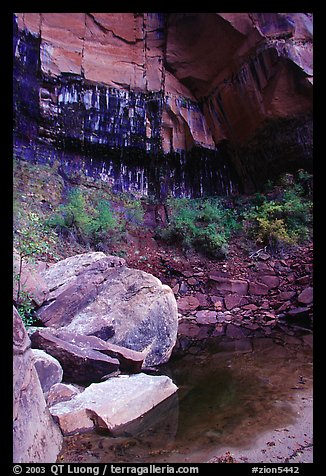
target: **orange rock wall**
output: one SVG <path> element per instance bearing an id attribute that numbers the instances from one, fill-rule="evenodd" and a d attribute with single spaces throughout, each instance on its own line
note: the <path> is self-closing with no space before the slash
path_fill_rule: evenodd
<path id="1" fill-rule="evenodd" d="M 312 77 L 313 25 L 312 14 L 304 13 L 171 13 L 167 14 L 151 13 L 17 13 L 19 28 L 28 30 L 41 38 L 40 54 L 42 73 L 52 76 L 58 76 L 62 73 L 71 73 L 83 76 L 86 80 L 117 89 L 144 92 L 161 92 L 164 98 L 161 121 L 161 136 L 162 148 L 165 153 L 175 150 L 190 150 L 194 145 L 213 149 L 223 140 L 228 140 L 232 145 L 240 147 L 250 140 L 269 121 L 300 116 L 312 113 Z M 147 135 L 150 136 L 150 124 L 147 124 Z"/>

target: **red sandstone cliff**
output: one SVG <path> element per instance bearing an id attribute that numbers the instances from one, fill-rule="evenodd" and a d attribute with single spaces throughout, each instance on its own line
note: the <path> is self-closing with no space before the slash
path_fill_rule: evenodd
<path id="1" fill-rule="evenodd" d="M 272 121 L 274 129 L 276 121 L 300 119 L 302 143 L 311 140 L 311 125 L 306 125 L 312 111 L 312 77 L 313 19 L 310 13 L 37 13 L 17 13 L 18 27 L 40 37 L 40 60 L 43 74 L 54 77 L 66 72 L 79 75 L 91 82 L 122 90 L 162 93 L 164 98 L 160 119 L 160 133 L 163 152 L 189 150 L 195 145 L 212 149 L 224 139 L 236 148 L 247 147 Z M 280 122 L 281 131 L 273 142 L 280 145 L 272 154 L 281 156 L 284 148 L 291 148 L 281 135 L 293 136 L 293 126 L 286 130 Z M 239 175 L 254 173 L 257 164 L 248 164 L 245 158 L 236 162 Z M 146 137 L 151 138 L 151 122 L 146 120 Z M 292 156 L 297 156 L 301 153 L 294 147 Z M 254 154 L 249 150 L 243 156 Z M 260 156 L 255 159 L 257 163 L 262 160 Z"/>
<path id="2" fill-rule="evenodd" d="M 260 124 L 267 118 L 288 117 L 311 110 L 312 57 L 312 15 L 305 13 L 173 13 L 165 17 L 152 13 L 17 13 L 19 26 L 41 36 L 41 62 L 43 71 L 52 75 L 68 72 L 84 75 L 86 79 L 119 88 L 146 91 L 163 91 L 169 98 L 163 113 L 162 136 L 164 150 L 189 148 L 195 143 L 210 147 L 225 137 L 241 143 L 251 136 Z M 202 98 L 204 115 L 200 110 L 187 107 L 179 98 L 187 98 L 195 102 Z"/>

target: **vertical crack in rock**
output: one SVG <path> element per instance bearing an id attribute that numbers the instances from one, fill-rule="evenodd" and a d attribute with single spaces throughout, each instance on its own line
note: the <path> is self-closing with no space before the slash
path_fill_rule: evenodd
<path id="1" fill-rule="evenodd" d="M 145 13 L 143 13 L 142 16 L 143 21 L 142 22 L 142 30 L 144 45 L 143 51 L 144 57 L 144 65 L 145 63 L 143 74 L 144 79 L 145 83 L 145 89 L 148 90 L 147 70 L 148 61 L 147 60 L 147 33 L 146 28 Z"/>
<path id="2" fill-rule="evenodd" d="M 154 190 L 162 187 L 157 183 L 163 175 L 171 190 L 182 190 L 181 194 L 200 194 L 212 193 L 211 183 L 192 186 L 196 183 L 195 172 L 204 178 L 206 170 L 190 169 L 194 158 L 206 167 L 210 149 L 216 154 L 210 166 L 226 177 L 233 167 L 247 191 L 258 187 L 272 170 L 274 176 L 299 166 L 310 170 L 312 153 L 311 130 L 312 94 L 312 18 L 304 14 L 232 13 L 222 14 L 204 13 L 172 14 L 153 13 L 107 14 L 101 13 L 41 14 L 17 13 L 18 23 L 15 28 L 14 89 L 15 137 L 25 143 L 24 156 L 42 158 L 60 156 L 65 168 L 75 169 L 87 159 L 97 167 L 87 165 L 88 173 L 113 181 L 120 190 L 128 189 L 135 175 L 141 173 L 149 185 L 155 181 Z M 223 193 L 216 184 L 213 194 Z M 50 154 L 44 150 L 52 146 Z"/>
<path id="3" fill-rule="evenodd" d="M 113 29 L 109 29 L 105 27 L 102 23 L 97 20 L 96 19 L 93 14 L 89 13 L 86 13 L 86 14 L 100 30 L 104 33 L 110 33 L 116 38 L 128 44 L 135 44 L 135 43 L 143 41 L 142 39 L 135 38 L 135 40 L 128 40 L 122 36 L 117 34 Z"/>
<path id="4" fill-rule="evenodd" d="M 86 39 L 87 23 L 87 15 L 85 12 L 85 18 L 84 20 L 85 24 L 85 28 L 83 37 L 81 38 L 83 43 L 82 42 L 81 59 L 81 76 L 84 77 L 85 77 L 84 65 L 84 61 L 85 43 Z"/>

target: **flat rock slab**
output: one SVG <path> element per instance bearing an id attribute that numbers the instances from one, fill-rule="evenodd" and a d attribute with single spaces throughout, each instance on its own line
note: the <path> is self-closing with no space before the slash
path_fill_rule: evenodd
<path id="1" fill-rule="evenodd" d="M 146 355 L 146 351 L 140 352 L 133 350 L 107 342 L 95 336 L 78 335 L 59 329 L 54 331 L 55 336 L 61 339 L 71 343 L 83 349 L 90 349 L 98 351 L 110 357 L 118 359 L 120 364 L 120 370 L 129 373 L 139 373 Z"/>
<path id="2" fill-rule="evenodd" d="M 226 278 L 214 273 L 210 273 L 209 278 L 214 284 L 214 289 L 221 291 L 227 291 L 233 293 L 237 293 L 241 295 L 246 295 L 248 291 L 248 282 L 244 280 Z"/>
<path id="3" fill-rule="evenodd" d="M 112 378 L 104 382 L 92 384 L 84 391 L 68 401 L 58 403 L 50 408 L 51 414 L 58 423 L 64 435 L 70 435 L 79 432 L 85 432 L 97 428 L 113 431 L 124 425 L 133 422 L 177 391 L 177 387 L 168 376 L 152 376 L 141 373 L 135 375 Z"/>
<path id="4" fill-rule="evenodd" d="M 64 375 L 64 379 L 74 382 L 79 383 L 99 381 L 103 377 L 119 369 L 119 361 L 87 346 L 80 347 L 72 343 L 56 337 L 53 333 L 46 329 L 34 332 L 31 337 L 33 347 L 44 350 L 59 361 L 63 369 Z"/>

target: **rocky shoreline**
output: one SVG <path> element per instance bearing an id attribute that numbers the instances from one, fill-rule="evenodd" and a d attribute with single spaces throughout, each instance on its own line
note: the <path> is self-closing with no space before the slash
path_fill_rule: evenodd
<path id="1" fill-rule="evenodd" d="M 230 251 L 226 260 L 216 261 L 194 254 L 187 257 L 180 251 L 174 250 L 173 254 L 166 248 L 157 246 L 151 235 L 136 242 L 140 257 L 147 256 L 146 260 L 142 261 L 135 255 L 128 256 L 128 263 L 143 269 L 151 267 L 151 272 L 163 282 L 171 287 L 176 297 L 178 308 L 178 339 L 172 354 L 194 353 L 199 352 L 209 346 L 219 346 L 220 350 L 243 351 L 252 349 L 251 339 L 266 337 L 285 344 L 302 344 L 312 346 L 313 320 L 313 243 L 272 254 L 263 249 L 253 251 L 233 240 L 230 244 Z"/>
<path id="2" fill-rule="evenodd" d="M 164 250 L 151 249 L 151 270 L 159 279 L 141 270 L 127 267 L 124 259 L 99 253 L 89 253 L 74 256 L 50 265 L 38 263 L 25 267 L 24 285 L 37 304 L 37 315 L 43 327 L 29 329 L 31 344 L 36 355 L 31 358 L 34 362 L 50 413 L 65 435 L 105 428 L 111 431 L 135 420 L 175 392 L 177 388 L 168 376 L 146 375 L 146 367 L 159 365 L 168 361 L 170 357 L 178 358 L 188 354 L 194 356 L 203 352 L 224 353 L 250 353 L 274 345 L 312 348 L 312 312 L 313 308 L 312 263 L 313 246 L 309 245 L 277 258 L 261 250 L 246 257 L 240 256 L 239 249 L 233 248 L 233 257 L 224 262 L 214 262 L 196 257 L 192 259 L 167 256 Z M 93 399 L 98 387 L 103 394 L 113 393 L 102 388 L 114 385 L 120 410 L 118 417 L 107 413 L 108 400 Z M 283 458 L 295 458 L 297 448 L 305 448 L 309 460 L 311 440 L 307 432 L 303 441 L 295 448 L 291 446 Z M 134 398 L 139 411 L 125 420 L 125 394 L 128 386 L 127 399 Z M 243 455 L 236 451 L 234 458 L 256 458 L 260 443 L 253 445 L 252 451 Z M 49 359 L 36 353 L 41 351 L 49 354 Z M 300 426 L 293 428 L 294 435 L 301 431 Z M 218 463 L 223 456 L 213 454 Z M 309 412 L 308 400 L 303 410 Z M 139 382 L 140 393 L 134 391 Z M 80 389 L 76 384 L 87 385 Z M 57 375 L 57 381 L 49 379 Z M 141 400 L 149 405 L 140 405 Z M 160 378 L 165 380 L 159 385 Z"/>
<path id="3" fill-rule="evenodd" d="M 23 344 L 14 348 L 15 392 L 14 405 L 16 414 L 14 424 L 15 439 L 14 462 L 50 461 L 60 448 L 60 436 L 88 431 L 98 428 L 114 431 L 142 416 L 177 391 L 177 387 L 168 376 L 148 375 L 143 372 L 144 366 L 158 365 L 168 360 L 176 341 L 177 327 L 177 305 L 172 290 L 153 275 L 125 266 L 125 260 L 102 253 L 90 252 L 65 259 L 49 266 L 40 263 L 26 264 L 22 278 L 24 287 L 36 304 L 40 327 L 29 328 L 29 337 L 17 310 L 13 308 L 14 340 Z M 50 421 L 58 438 L 54 444 L 43 435 L 44 430 L 38 423 L 43 420 Z M 32 415 L 27 427 L 25 419 L 26 413 Z M 43 443 L 33 440 L 42 435 Z M 42 444 L 44 448 L 41 454 L 37 447 Z M 36 395 L 40 403 L 35 405 Z"/>

